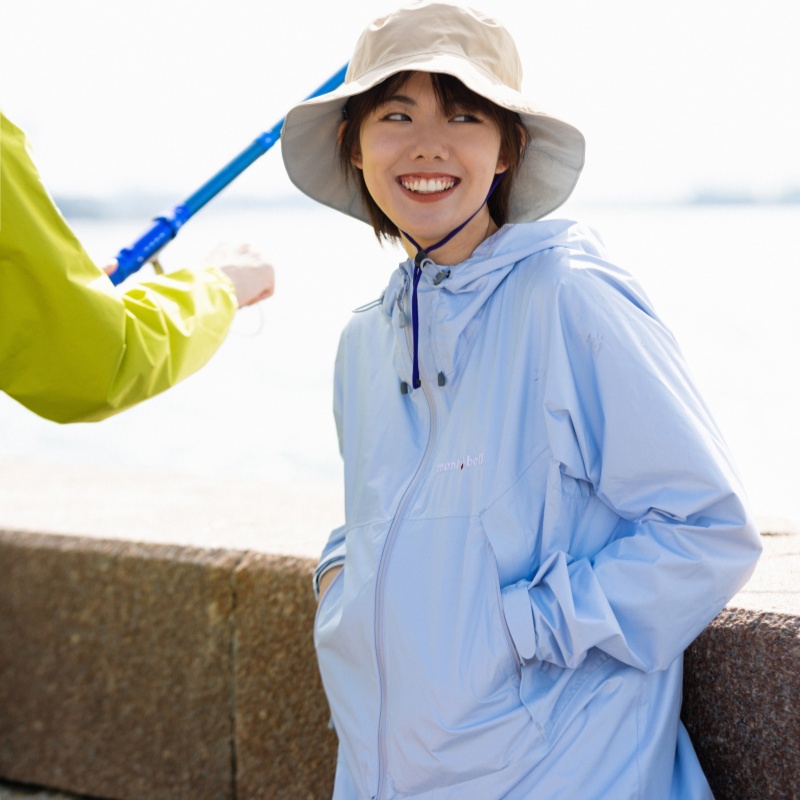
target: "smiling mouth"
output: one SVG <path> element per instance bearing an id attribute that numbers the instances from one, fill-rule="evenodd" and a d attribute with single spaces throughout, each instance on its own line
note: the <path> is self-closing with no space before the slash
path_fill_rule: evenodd
<path id="1" fill-rule="evenodd" d="M 415 177 L 410 179 L 400 178 L 399 181 L 404 188 L 412 192 L 419 194 L 431 194 L 442 193 L 451 189 L 456 185 L 458 179 L 452 178 L 434 178 L 428 179 Z"/>

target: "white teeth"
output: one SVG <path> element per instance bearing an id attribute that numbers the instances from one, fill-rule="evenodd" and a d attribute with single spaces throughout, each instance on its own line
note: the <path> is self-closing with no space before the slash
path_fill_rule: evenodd
<path id="1" fill-rule="evenodd" d="M 402 185 L 409 190 L 418 193 L 439 193 L 447 190 L 451 188 L 455 185 L 455 180 L 451 179 L 427 179 L 416 179 L 412 181 L 402 181 Z"/>

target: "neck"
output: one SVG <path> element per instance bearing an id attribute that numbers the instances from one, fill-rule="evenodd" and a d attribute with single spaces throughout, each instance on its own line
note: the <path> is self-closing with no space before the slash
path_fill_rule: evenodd
<path id="1" fill-rule="evenodd" d="M 413 232 L 409 232 L 411 237 L 425 252 L 432 247 L 430 257 L 438 264 L 444 266 L 453 266 L 469 258 L 477 247 L 486 239 L 497 231 L 498 227 L 494 222 L 485 206 L 482 212 L 478 214 L 454 237 L 440 247 L 435 247 L 440 240 L 414 236 Z M 408 256 L 412 258 L 417 254 L 417 248 L 406 236 L 402 234 L 401 241 Z"/>

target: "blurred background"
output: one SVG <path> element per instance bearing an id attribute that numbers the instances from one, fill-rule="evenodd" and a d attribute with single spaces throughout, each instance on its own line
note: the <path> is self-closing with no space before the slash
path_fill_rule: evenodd
<path id="1" fill-rule="evenodd" d="M 631 0 L 477 1 L 472 4 L 501 20 L 516 39 L 524 67 L 524 90 L 545 108 L 577 125 L 587 138 L 587 165 L 573 197 L 555 215 L 579 218 L 599 230 L 614 259 L 638 278 L 677 338 L 739 464 L 755 510 L 765 528 L 795 529 L 800 521 L 797 458 L 800 430 L 795 413 L 800 335 L 800 257 L 792 242 L 800 225 L 800 97 L 795 84 L 800 71 L 800 6 L 793 0 L 759 3 L 740 0 L 646 4 Z M 277 145 L 184 228 L 162 257 L 166 269 L 199 264 L 220 240 L 246 239 L 264 251 L 277 267 L 276 297 L 261 306 L 240 312 L 228 341 L 206 368 L 170 392 L 106 422 L 62 427 L 40 419 L 0 394 L 0 525 L 316 555 L 330 529 L 341 522 L 340 467 L 330 406 L 332 366 L 339 332 L 354 308 L 378 296 L 402 254 L 377 245 L 369 227 L 308 202 L 286 178 Z M 180 202 L 347 61 L 362 27 L 397 3 L 296 1 L 291 4 L 198 0 L 190 6 L 169 1 L 5 0 L 0 31 L 0 105 L 28 134 L 45 183 L 93 257 L 102 263 L 139 236 L 153 217 Z"/>

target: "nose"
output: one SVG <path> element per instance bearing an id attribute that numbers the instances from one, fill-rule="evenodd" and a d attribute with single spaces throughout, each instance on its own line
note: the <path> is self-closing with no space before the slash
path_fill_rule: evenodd
<path id="1" fill-rule="evenodd" d="M 442 160 L 447 160 L 449 156 L 449 149 L 441 124 L 425 124 L 417 126 L 416 135 L 410 153 L 411 160 L 429 161 Z"/>

